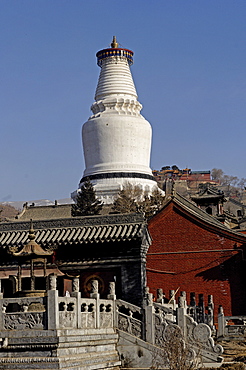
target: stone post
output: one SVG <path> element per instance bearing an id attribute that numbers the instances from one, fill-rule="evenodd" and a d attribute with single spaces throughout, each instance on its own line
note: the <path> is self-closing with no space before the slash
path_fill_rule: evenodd
<path id="1" fill-rule="evenodd" d="M 223 308 L 222 306 L 219 306 L 218 321 L 218 327 L 217 338 L 222 337 L 224 337 L 225 333 L 225 324 Z"/>
<path id="2" fill-rule="evenodd" d="M 148 301 L 147 303 L 148 297 L 147 299 L 149 292 L 149 287 L 145 287 L 144 291 L 144 295 L 143 304 L 144 307 L 148 305 Z"/>
<path id="3" fill-rule="evenodd" d="M 109 299 L 116 300 L 115 287 L 115 282 L 109 282 L 109 294 L 107 295 L 107 299 Z"/>
<path id="4" fill-rule="evenodd" d="M 154 313 L 153 298 L 153 294 L 151 293 L 147 293 L 146 296 L 146 301 L 147 305 L 145 307 L 145 333 L 146 341 L 152 344 L 156 343 L 155 342 L 155 336 L 154 317 Z"/>
<path id="5" fill-rule="evenodd" d="M 196 303 L 195 292 L 191 292 L 190 295 L 190 315 L 197 323 L 197 312 Z"/>
<path id="6" fill-rule="evenodd" d="M 48 321 L 48 329 L 55 329 L 59 328 L 59 313 L 58 296 L 58 292 L 56 289 L 56 282 L 57 276 L 54 274 L 50 274 L 49 277 L 49 289 L 47 293 L 47 311 Z"/>
<path id="7" fill-rule="evenodd" d="M 175 292 L 176 294 L 175 290 L 170 290 L 169 295 L 169 302 L 167 302 L 173 305 L 173 309 L 175 309 L 176 303 L 175 296 Z"/>
<path id="8" fill-rule="evenodd" d="M 109 282 L 109 294 L 107 295 L 107 299 L 112 300 L 112 304 L 113 316 L 114 327 L 118 326 L 117 325 L 117 318 L 116 305 L 116 301 L 115 286 L 115 282 Z"/>
<path id="9" fill-rule="evenodd" d="M 186 293 L 185 291 L 181 291 L 180 294 L 180 299 L 183 300 L 184 306 L 186 308 L 187 308 Z"/>
<path id="10" fill-rule="evenodd" d="M 198 309 L 198 323 L 205 323 L 205 311 L 204 302 L 204 298 L 203 294 L 199 294 Z"/>
<path id="11" fill-rule="evenodd" d="M 213 297 L 212 295 L 208 295 L 208 305 L 207 322 L 208 326 L 213 330 L 215 329 L 214 326 L 214 308 Z"/>
<path id="12" fill-rule="evenodd" d="M 164 298 L 163 289 L 159 288 L 158 290 L 157 288 L 157 298 L 156 302 L 162 304 L 164 304 Z"/>
<path id="13" fill-rule="evenodd" d="M 76 311 L 77 321 L 77 328 L 81 328 L 81 301 L 80 284 L 79 277 L 74 277 L 72 281 L 72 290 L 71 297 L 75 297 L 76 298 L 75 313 Z"/>
<path id="14" fill-rule="evenodd" d="M 100 312 L 99 297 L 100 299 L 99 290 L 99 284 L 97 279 L 91 281 L 91 289 L 90 298 L 94 298 L 96 300 L 95 304 L 96 322 L 96 328 L 99 328 L 100 326 Z"/>
<path id="15" fill-rule="evenodd" d="M 90 298 L 100 299 L 99 298 L 99 285 L 98 280 L 95 279 L 91 281 L 91 289 Z"/>
<path id="16" fill-rule="evenodd" d="M 185 300 L 186 294 L 185 292 L 182 292 L 180 296 L 178 301 L 177 316 L 177 324 L 181 329 L 185 339 L 187 335 L 186 321 L 187 307 L 186 298 Z"/>

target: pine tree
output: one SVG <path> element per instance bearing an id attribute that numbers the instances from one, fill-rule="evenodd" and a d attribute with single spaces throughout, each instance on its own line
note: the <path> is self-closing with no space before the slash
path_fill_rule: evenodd
<path id="1" fill-rule="evenodd" d="M 98 215 L 101 210 L 103 206 L 102 202 L 97 199 L 96 198 L 95 191 L 93 187 L 89 178 L 86 178 L 84 182 L 81 187 L 81 191 L 78 194 L 76 199 L 76 203 L 72 205 L 72 216 L 74 217 L 79 216 Z"/>

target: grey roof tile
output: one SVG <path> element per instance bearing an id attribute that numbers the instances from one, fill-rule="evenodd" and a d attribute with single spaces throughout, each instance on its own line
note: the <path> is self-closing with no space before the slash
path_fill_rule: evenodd
<path id="1" fill-rule="evenodd" d="M 40 220 L 34 220 L 33 225 L 36 237 L 36 242 L 45 247 L 56 246 L 60 244 L 70 244 L 68 243 L 82 244 L 115 241 L 131 240 L 142 237 L 141 231 L 144 226 L 145 231 L 148 236 L 147 225 L 143 215 L 139 214 L 117 214 L 119 215 L 95 216 L 60 219 Z M 28 231 L 30 226 L 30 222 L 26 222 L 16 221 L 16 222 L 0 224 L 0 247 L 4 248 L 15 245 L 19 247 L 26 243 L 28 239 Z"/>

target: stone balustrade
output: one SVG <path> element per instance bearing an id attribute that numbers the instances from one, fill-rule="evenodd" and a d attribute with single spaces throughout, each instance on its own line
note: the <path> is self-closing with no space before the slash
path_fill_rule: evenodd
<path id="1" fill-rule="evenodd" d="M 245 340 L 246 336 L 246 316 L 224 316 L 223 308 L 221 305 L 219 309 L 218 320 L 218 325 L 217 338 L 220 340 L 228 340 L 226 341 L 234 340 L 238 341 Z"/>
<path id="2" fill-rule="evenodd" d="M 35 329 L 39 328 L 46 329 L 83 328 L 101 328 L 116 327 L 137 337 L 145 340 L 153 344 L 157 344 L 158 340 L 155 328 L 159 326 L 163 321 L 177 323 L 182 326 L 181 311 L 186 315 L 194 319 L 200 318 L 194 321 L 198 323 L 206 323 L 206 318 L 203 297 L 199 296 L 199 305 L 196 307 L 194 294 L 189 305 L 187 304 L 185 292 L 181 292 L 177 305 L 175 298 L 175 292 L 171 290 L 169 299 L 167 303 L 162 290 L 158 288 L 156 301 L 153 301 L 153 294 L 150 294 L 147 287 L 146 291 L 144 307 L 140 308 L 122 300 L 116 300 L 115 289 L 115 285 L 112 281 L 109 286 L 109 290 L 108 299 L 100 299 L 98 291 L 98 281 L 94 280 L 91 285 L 91 291 L 90 298 L 82 298 L 79 289 L 79 280 L 76 276 L 72 282 L 72 293 L 64 297 L 59 297 L 56 287 L 56 275 L 50 274 L 48 280 L 48 288 L 46 297 L 35 297 L 3 298 L 1 293 L 0 300 L 0 330 L 11 330 L 23 328 Z M 214 326 L 211 321 L 213 305 L 211 295 L 210 297 L 210 327 Z"/>
<path id="3" fill-rule="evenodd" d="M 177 332 L 179 337 L 185 341 L 190 351 L 191 359 L 201 356 L 204 362 L 208 362 L 208 358 L 212 361 L 222 362 L 222 357 L 223 349 L 220 345 L 216 345 L 212 337 L 212 330 L 208 325 L 202 322 L 198 324 L 188 313 L 188 306 L 186 301 L 184 292 L 182 292 L 177 304 L 174 297 L 174 290 L 171 294 L 171 298 L 168 303 L 164 303 L 163 297 L 159 296 L 157 302 L 153 301 L 153 295 L 147 288 L 144 307 L 140 308 L 121 300 L 116 300 L 116 315 L 117 319 L 116 324 L 119 330 L 146 341 L 153 346 L 163 347 L 165 341 L 170 340 L 170 333 Z"/>
<path id="4" fill-rule="evenodd" d="M 0 330 L 2 338 L 11 338 L 15 335 L 19 336 L 18 331 L 28 330 L 30 336 L 35 336 L 37 332 L 42 332 L 43 341 L 46 337 L 45 331 L 50 332 L 64 331 L 69 332 L 76 330 L 81 334 L 96 333 L 115 333 L 116 328 L 120 339 L 127 342 L 126 336 L 142 341 L 139 345 L 144 342 L 149 346 L 162 346 L 171 330 L 179 330 L 181 336 L 192 349 L 194 355 L 199 352 L 203 356 L 216 361 L 221 359 L 219 355 L 223 352 L 222 346 L 214 345 L 209 326 L 203 323 L 197 323 L 188 313 L 189 306 L 187 305 L 185 293 L 181 293 L 177 305 L 173 291 L 169 300 L 165 303 L 160 290 L 157 302 L 153 301 L 153 295 L 147 289 L 144 303 L 142 308 L 116 298 L 115 291 L 115 284 L 111 281 L 107 299 L 101 299 L 98 290 L 98 280 L 92 280 L 90 298 L 82 298 L 79 289 L 79 278 L 74 278 L 72 282 L 72 292 L 62 297 L 58 295 L 56 275 L 49 275 L 46 295 L 41 297 L 34 296 L 29 297 L 4 298 L 0 294 Z"/>
<path id="5" fill-rule="evenodd" d="M 26 297 L 6 298 L 0 297 L 0 330 L 41 329 L 81 329 L 114 328 L 115 299 L 100 299 L 98 292 L 98 281 L 93 281 L 94 289 L 91 294 L 91 298 L 81 298 L 77 278 L 75 278 L 72 285 L 73 289 L 71 296 L 59 297 L 56 287 L 56 277 L 52 275 L 49 278 L 49 287 L 46 297 Z M 110 298 L 115 298 L 114 289 L 111 284 Z"/>
<path id="6" fill-rule="evenodd" d="M 143 310 L 140 308 L 134 305 L 121 300 L 117 300 L 116 303 L 116 326 L 121 330 L 142 339 L 145 339 L 144 330 L 144 321 Z"/>
<path id="7" fill-rule="evenodd" d="M 164 307 L 168 309 L 170 313 L 170 319 L 174 320 L 175 313 L 176 309 L 180 306 L 185 306 L 187 315 L 191 317 L 198 323 L 204 323 L 208 325 L 212 329 L 210 330 L 215 330 L 214 323 L 214 309 L 213 296 L 209 294 L 207 300 L 207 305 L 205 305 L 203 293 L 198 295 L 198 303 L 196 299 L 196 295 L 194 292 L 190 293 L 190 301 L 188 304 L 186 296 L 186 292 L 181 291 L 177 302 L 175 298 L 176 293 L 173 289 L 169 293 L 169 298 L 165 297 L 162 289 L 157 289 L 156 299 L 155 302 L 160 304 Z M 173 318 L 171 312 L 171 311 L 173 311 Z"/>

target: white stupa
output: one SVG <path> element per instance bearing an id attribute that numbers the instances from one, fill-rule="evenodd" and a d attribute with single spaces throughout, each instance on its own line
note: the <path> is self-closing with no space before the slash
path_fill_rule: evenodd
<path id="1" fill-rule="evenodd" d="M 93 114 L 83 126 L 82 131 L 82 136 L 84 155 L 86 168 L 83 175 L 80 185 L 86 177 L 89 177 L 95 189 L 97 197 L 102 200 L 105 204 L 109 204 L 113 202 L 117 194 L 126 182 L 140 186 L 144 191 L 151 192 L 157 185 L 149 166 L 150 160 L 152 130 L 150 124 L 140 113 L 142 106 L 137 99 L 137 95 L 130 69 L 133 62 L 133 52 L 127 49 L 119 48 L 115 36 L 110 48 L 101 50 L 96 54 L 97 58 L 97 63 L 101 68 L 100 74 L 95 96 L 95 101 L 91 108 Z"/>

